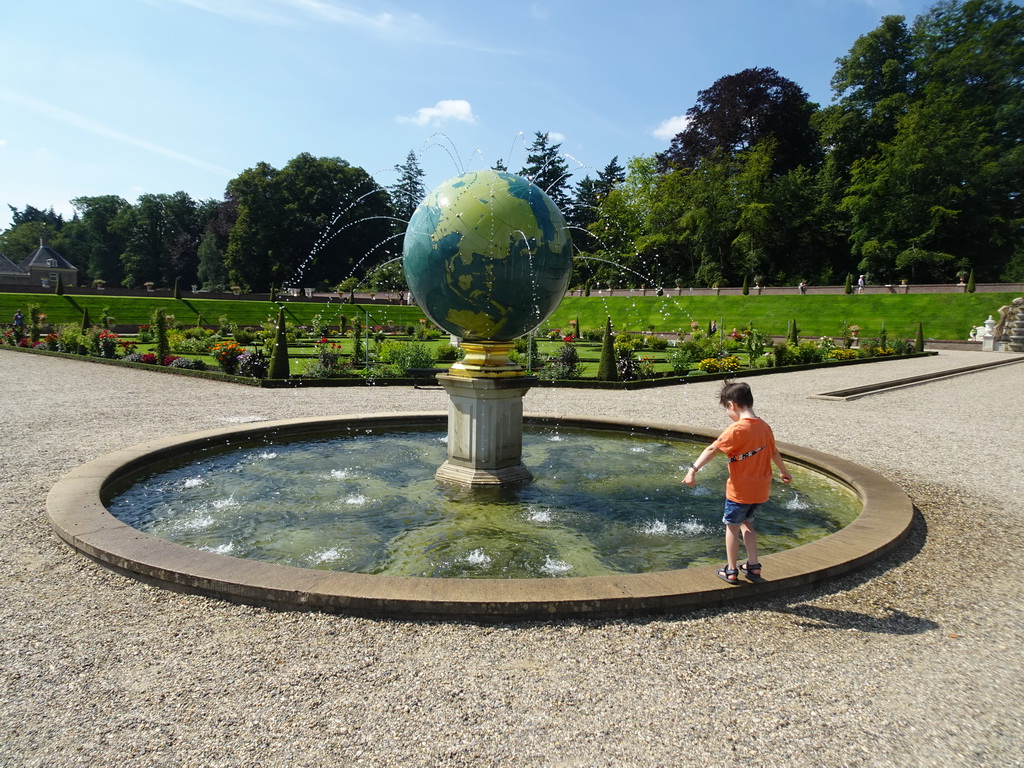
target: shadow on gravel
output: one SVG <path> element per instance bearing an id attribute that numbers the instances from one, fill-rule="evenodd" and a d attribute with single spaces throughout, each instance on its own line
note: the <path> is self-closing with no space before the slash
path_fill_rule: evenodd
<path id="1" fill-rule="evenodd" d="M 927 619 L 911 616 L 899 610 L 889 609 L 889 614 L 881 618 L 856 612 L 824 608 L 803 604 L 799 604 L 783 608 L 779 608 L 778 612 L 800 617 L 805 620 L 795 622 L 800 626 L 811 628 L 839 629 L 895 635 L 910 635 L 922 633 L 939 628 L 940 624 Z"/>
<path id="2" fill-rule="evenodd" d="M 765 605 L 751 604 L 749 608 L 769 610 L 798 617 L 797 625 L 804 627 L 863 631 L 881 634 L 902 635 L 918 634 L 937 629 L 941 626 L 930 619 L 913 616 L 896 609 L 888 609 L 888 615 L 880 617 L 857 612 L 819 607 L 802 602 L 798 603 L 782 599 Z M 827 595 L 845 591 L 866 583 L 895 568 L 910 562 L 920 553 L 927 539 L 928 525 L 919 508 L 915 506 L 910 530 L 904 542 L 890 555 L 862 569 L 830 582 L 821 583 L 800 597 L 804 600 L 811 600 Z"/>

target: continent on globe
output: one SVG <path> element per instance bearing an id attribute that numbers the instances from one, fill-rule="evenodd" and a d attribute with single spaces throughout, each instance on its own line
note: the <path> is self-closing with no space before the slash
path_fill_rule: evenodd
<path id="1" fill-rule="evenodd" d="M 465 173 L 448 180 L 429 193 L 412 216 L 405 234 L 402 265 L 411 294 L 424 313 L 442 329 L 467 341 L 509 341 L 535 329 L 555 311 L 567 288 L 572 266 L 571 242 L 562 214 L 547 194 L 527 179 L 514 174 L 489 170 Z"/>

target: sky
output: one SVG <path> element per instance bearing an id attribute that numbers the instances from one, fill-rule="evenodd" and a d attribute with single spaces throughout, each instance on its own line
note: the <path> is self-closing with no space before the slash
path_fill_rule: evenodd
<path id="1" fill-rule="evenodd" d="M 935 5 L 935 0 L 603 0 L 436 0 L 432 2 L 375 0 L 40 0 L 4 3 L 0 39 L 0 231 L 11 225 L 10 207 L 50 209 L 71 217 L 75 196 L 118 195 L 133 203 L 143 194 L 185 192 L 197 200 L 222 200 L 227 181 L 262 161 L 280 169 L 301 152 L 342 159 L 365 170 L 385 188 L 397 182 L 395 167 L 415 152 L 428 190 L 463 171 L 492 167 L 499 159 L 518 172 L 537 131 L 559 145 L 576 182 L 603 169 L 614 156 L 624 167 L 630 158 L 664 151 L 700 92 L 719 78 L 752 67 L 771 67 L 803 88 L 814 103 L 829 104 L 835 61 L 886 15 L 904 15 L 909 22 Z"/>

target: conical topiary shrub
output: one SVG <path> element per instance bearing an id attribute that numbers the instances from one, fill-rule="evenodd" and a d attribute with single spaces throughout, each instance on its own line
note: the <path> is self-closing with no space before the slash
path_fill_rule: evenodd
<path id="1" fill-rule="evenodd" d="M 83 333 L 88 332 L 91 326 L 91 320 L 89 311 L 88 307 L 85 307 L 83 313 L 82 325 L 82 329 Z"/>
<path id="2" fill-rule="evenodd" d="M 973 293 L 976 291 L 975 276 L 973 267 L 969 274 L 966 291 L 968 293 Z"/>
<path id="3" fill-rule="evenodd" d="M 749 276 L 745 275 L 744 278 L 742 288 L 742 295 L 749 295 Z"/>
<path id="4" fill-rule="evenodd" d="M 157 364 L 163 365 L 165 359 L 170 355 L 170 350 L 168 336 L 168 325 L 166 312 L 163 307 L 158 307 L 152 312 L 151 323 L 155 339 L 155 346 L 153 351 L 157 357 Z"/>
<path id="5" fill-rule="evenodd" d="M 173 298 L 176 300 L 181 300 L 182 298 L 180 287 L 180 278 L 176 277 L 175 280 L 173 290 Z"/>
<path id="6" fill-rule="evenodd" d="M 612 323 L 609 315 L 606 319 L 606 324 L 603 337 L 602 347 L 597 376 L 597 379 L 601 381 L 617 381 L 618 377 L 612 333 Z"/>
<path id="7" fill-rule="evenodd" d="M 848 295 L 853 293 L 853 281 L 852 274 L 848 273 L 845 280 L 844 289 L 844 293 Z"/>
<path id="8" fill-rule="evenodd" d="M 282 306 L 279 313 L 274 344 L 267 377 L 271 379 L 286 379 L 290 376 L 288 351 L 285 320 L 285 311 Z"/>
<path id="9" fill-rule="evenodd" d="M 62 279 L 62 275 L 58 272 L 55 288 L 55 295 L 62 296 L 64 293 L 64 288 Z"/>
<path id="10" fill-rule="evenodd" d="M 914 352 L 924 352 L 924 345 L 923 326 L 921 322 L 919 322 L 916 336 L 914 346 Z"/>

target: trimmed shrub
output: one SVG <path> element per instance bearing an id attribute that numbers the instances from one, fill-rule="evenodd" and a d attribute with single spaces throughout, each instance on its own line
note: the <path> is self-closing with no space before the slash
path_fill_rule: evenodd
<path id="1" fill-rule="evenodd" d="M 852 349 L 838 348 L 832 350 L 829 354 L 829 358 L 835 360 L 847 360 L 856 359 L 858 356 L 858 352 Z"/>
<path id="2" fill-rule="evenodd" d="M 435 360 L 442 363 L 452 363 L 462 359 L 466 353 L 461 347 L 449 345 L 441 345 L 435 353 Z M 515 353 L 515 349 L 510 351 L 510 355 Z M 536 347 L 535 341 L 533 346 Z"/>
<path id="3" fill-rule="evenodd" d="M 697 365 L 697 369 L 704 373 L 729 373 L 738 371 L 742 367 L 739 359 L 734 356 L 727 356 L 720 358 L 708 358 L 700 361 Z"/>
<path id="4" fill-rule="evenodd" d="M 208 370 L 208 367 L 204 361 L 197 359 L 191 359 L 183 357 L 175 357 L 170 363 L 168 367 L 179 369 L 203 371 Z"/>
<path id="5" fill-rule="evenodd" d="M 258 379 L 266 378 L 269 361 L 261 352 L 257 350 L 247 351 L 238 357 L 238 366 L 237 371 L 238 375 L 246 376 Z"/>
<path id="6" fill-rule="evenodd" d="M 576 380 L 582 378 L 583 365 L 579 357 L 578 351 L 573 342 L 567 342 L 553 355 L 548 357 L 546 365 L 539 374 L 540 378 L 548 380 Z"/>
<path id="7" fill-rule="evenodd" d="M 284 307 L 279 310 L 276 332 L 273 345 L 273 349 L 268 371 L 268 379 L 286 379 L 290 377 L 287 334 Z"/>
<path id="8" fill-rule="evenodd" d="M 388 340 L 377 344 L 375 350 L 378 363 L 391 364 L 403 371 L 412 368 L 433 368 L 434 353 L 426 344 L 414 342 L 403 342 Z"/>
<path id="9" fill-rule="evenodd" d="M 614 339 L 612 333 L 612 327 L 610 315 L 606 320 L 602 344 L 602 348 L 597 375 L 598 381 L 614 381 L 618 380 L 618 369 L 614 346 Z"/>

